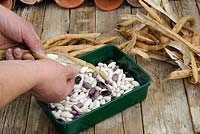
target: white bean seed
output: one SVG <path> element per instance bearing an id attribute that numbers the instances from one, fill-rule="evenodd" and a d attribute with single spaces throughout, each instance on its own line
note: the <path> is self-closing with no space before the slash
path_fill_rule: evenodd
<path id="1" fill-rule="evenodd" d="M 66 118 L 66 122 L 69 122 L 73 120 L 70 118 Z"/>
<path id="2" fill-rule="evenodd" d="M 108 66 L 109 68 L 113 68 L 116 64 L 116 62 L 111 62 Z"/>
<path id="3" fill-rule="evenodd" d="M 88 107 L 92 101 L 90 98 L 88 99 L 84 102 L 84 107 Z"/>
<path id="4" fill-rule="evenodd" d="M 115 64 L 117 63 L 116 62 L 112 62 L 108 64 L 98 63 L 98 65 L 96 68 L 104 72 L 108 79 L 105 81 L 101 76 L 97 74 L 94 77 L 94 70 L 91 69 L 87 67 L 82 67 L 79 74 L 77 75 L 81 77 L 81 79 L 78 84 L 75 84 L 73 90 L 72 95 L 65 97 L 67 98 L 59 103 L 50 103 L 50 107 L 52 108 L 56 108 L 59 110 L 57 111 L 52 111 L 52 113 L 57 119 L 61 119 L 66 122 L 69 122 L 73 120 L 73 114 L 80 113 L 86 113 L 103 105 L 111 101 L 111 97 L 120 97 L 120 96 L 129 92 L 135 87 L 140 86 L 140 83 L 132 78 L 126 77 L 126 75 L 122 72 L 125 72 L 121 69 L 119 69 L 119 66 Z M 64 61 L 64 59 L 60 59 L 54 55 L 48 55 L 52 58 L 55 59 L 62 64 L 66 64 L 67 63 L 62 61 Z M 112 92 L 107 96 L 102 96 L 104 92 L 102 91 L 106 91 L 109 90 Z M 117 78 L 113 79 L 113 75 L 117 75 Z M 78 104 L 82 104 L 81 107 L 78 107 Z M 90 86 L 86 86 L 86 82 L 88 85 Z M 95 94 L 97 91 L 98 95 Z M 93 95 L 93 91 L 94 89 L 94 93 Z"/>
<path id="5" fill-rule="evenodd" d="M 93 109 L 95 109 L 99 107 L 100 107 L 100 102 L 97 100 L 96 100 L 92 103 L 94 104 Z"/>
<path id="6" fill-rule="evenodd" d="M 60 113 L 56 111 L 51 111 L 54 116 L 58 119 L 60 117 Z"/>
<path id="7" fill-rule="evenodd" d="M 106 96 L 102 98 L 107 102 L 111 101 L 111 97 L 110 96 Z"/>
<path id="8" fill-rule="evenodd" d="M 101 106 L 102 105 L 106 103 L 104 99 L 103 98 L 100 102 Z"/>
<path id="9" fill-rule="evenodd" d="M 64 110 L 69 111 L 73 110 L 70 108 L 72 107 L 64 107 Z"/>
<path id="10" fill-rule="evenodd" d="M 140 86 L 139 82 L 135 81 L 132 81 L 132 84 L 136 87 Z"/>
<path id="11" fill-rule="evenodd" d="M 72 118 L 73 116 L 71 113 L 66 111 L 67 112 L 63 112 L 59 115 L 62 117 L 68 118 Z"/>
<path id="12" fill-rule="evenodd" d="M 75 105 L 73 105 L 73 109 L 77 111 L 78 112 L 82 112 L 82 110 Z"/>
<path id="13" fill-rule="evenodd" d="M 80 70 L 81 73 L 85 73 L 88 69 L 88 67 L 82 67 Z"/>
<path id="14" fill-rule="evenodd" d="M 56 60 L 58 57 L 58 55 L 54 54 L 49 54 L 45 55 L 48 56 L 46 57 L 52 60 Z"/>
<path id="15" fill-rule="evenodd" d="M 93 109 L 94 105 L 92 102 L 91 102 L 89 106 L 89 109 Z"/>

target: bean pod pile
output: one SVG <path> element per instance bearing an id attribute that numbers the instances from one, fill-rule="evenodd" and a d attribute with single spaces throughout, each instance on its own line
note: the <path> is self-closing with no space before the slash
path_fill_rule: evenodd
<path id="1" fill-rule="evenodd" d="M 82 67 L 79 74 L 75 79 L 75 83 L 73 91 L 71 95 L 66 97 L 67 98 L 59 103 L 50 103 L 49 105 L 51 109 L 52 113 L 59 121 L 64 122 L 68 122 L 79 117 L 85 113 L 89 112 L 103 105 L 124 94 L 132 90 L 136 87 L 140 86 L 139 82 L 135 80 L 134 79 L 128 72 L 124 72 L 122 68 L 121 70 L 114 60 L 110 60 L 106 62 L 108 63 L 98 63 L 98 66 L 95 67 L 100 70 L 106 74 L 107 78 L 107 80 L 105 80 L 93 70 L 87 67 Z"/>

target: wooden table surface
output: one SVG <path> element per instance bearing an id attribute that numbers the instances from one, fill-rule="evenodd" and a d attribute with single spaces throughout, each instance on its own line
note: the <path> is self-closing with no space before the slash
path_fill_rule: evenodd
<path id="1" fill-rule="evenodd" d="M 154 60 L 150 62 L 146 62 L 137 56 L 136 61 L 146 69 L 150 74 L 153 80 L 148 93 L 146 100 L 94 126 L 83 132 L 86 134 L 144 134 L 176 134 L 183 133 L 181 134 L 200 133 L 200 85 L 192 85 L 188 84 L 187 80 L 178 80 L 170 81 L 160 86 L 160 80 L 171 71 L 175 69 L 175 67 L 166 63 Z M 33 6 L 29 6 L 18 4 L 14 10 L 15 12 L 33 24 L 36 30 L 42 39 L 45 39 L 55 35 L 66 33 L 77 33 L 100 32 L 105 36 L 110 35 L 116 35 L 117 33 L 113 30 L 115 26 L 119 21 L 119 15 L 122 13 L 135 13 L 138 8 L 131 8 L 126 2 L 119 8 L 117 10 L 106 12 L 100 10 L 94 6 L 92 0 L 86 0 L 82 6 L 78 8 L 69 10 L 70 9 L 63 9 L 59 7 L 52 1 L 46 2 Z M 55 134 L 59 133 L 58 130 L 38 105 L 30 94 L 25 94 L 8 105 L 4 108 L 0 110 L 0 134 Z M 175 10 L 180 16 L 192 14 L 198 20 L 197 27 L 200 32 L 200 12 L 199 14 L 200 6 L 200 0 L 174 0 L 170 2 Z M 143 10 L 141 7 L 139 10 Z"/>

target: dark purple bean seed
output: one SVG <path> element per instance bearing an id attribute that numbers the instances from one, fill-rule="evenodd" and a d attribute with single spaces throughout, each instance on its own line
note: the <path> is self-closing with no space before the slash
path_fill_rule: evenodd
<path id="1" fill-rule="evenodd" d="M 83 103 L 81 102 L 77 103 L 76 105 L 78 108 L 82 108 L 83 107 Z"/>
<path id="2" fill-rule="evenodd" d="M 118 79 L 118 74 L 114 74 L 112 78 L 113 81 L 117 81 Z"/>
<path id="3" fill-rule="evenodd" d="M 100 92 L 96 90 L 93 96 L 95 100 L 96 99 L 99 97 L 100 93 Z"/>
<path id="4" fill-rule="evenodd" d="M 105 83 L 111 85 L 112 87 L 112 83 L 108 80 L 105 80 Z"/>
<path id="5" fill-rule="evenodd" d="M 108 96 L 112 94 L 113 93 L 109 90 L 104 90 L 106 91 L 102 91 L 101 94 L 103 96 Z"/>
<path id="6" fill-rule="evenodd" d="M 83 82 L 83 85 L 82 86 L 87 89 L 90 89 L 91 88 L 91 84 L 87 82 Z"/>
<path id="7" fill-rule="evenodd" d="M 113 70 L 113 71 L 117 71 L 115 70 L 119 69 L 119 67 L 120 66 L 116 65 Z"/>
<path id="8" fill-rule="evenodd" d="M 95 94 L 96 90 L 97 89 L 94 88 L 90 89 L 89 94 L 89 96 L 93 96 Z"/>
<path id="9" fill-rule="evenodd" d="M 59 122 L 64 123 L 66 122 L 64 120 L 59 118 L 60 119 L 57 119 Z"/>
<path id="10" fill-rule="evenodd" d="M 123 73 L 127 76 L 125 77 L 132 78 L 132 75 L 130 73 L 126 72 Z"/>
<path id="11" fill-rule="evenodd" d="M 97 81 L 97 86 L 98 86 L 103 89 L 106 88 L 108 87 L 105 85 L 106 84 L 100 81 Z"/>
<path id="12" fill-rule="evenodd" d="M 79 84 L 82 78 L 80 77 L 82 76 L 77 76 L 75 79 L 75 84 Z"/>
<path id="13" fill-rule="evenodd" d="M 92 75 L 93 78 L 95 78 L 99 75 L 98 74 L 97 72 L 93 72 Z"/>

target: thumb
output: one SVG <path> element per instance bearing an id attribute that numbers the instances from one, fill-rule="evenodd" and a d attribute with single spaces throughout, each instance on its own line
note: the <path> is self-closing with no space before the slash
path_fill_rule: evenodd
<path id="1" fill-rule="evenodd" d="M 44 51 L 42 45 L 42 43 L 39 37 L 35 31 L 31 23 L 27 22 L 27 24 L 22 31 L 22 37 L 27 46 L 31 49 L 30 50 L 42 56 L 45 56 Z"/>
<path id="2" fill-rule="evenodd" d="M 66 74 L 68 75 L 66 75 L 68 79 L 73 79 L 79 72 L 81 67 L 78 65 L 67 65 L 66 68 Z"/>

